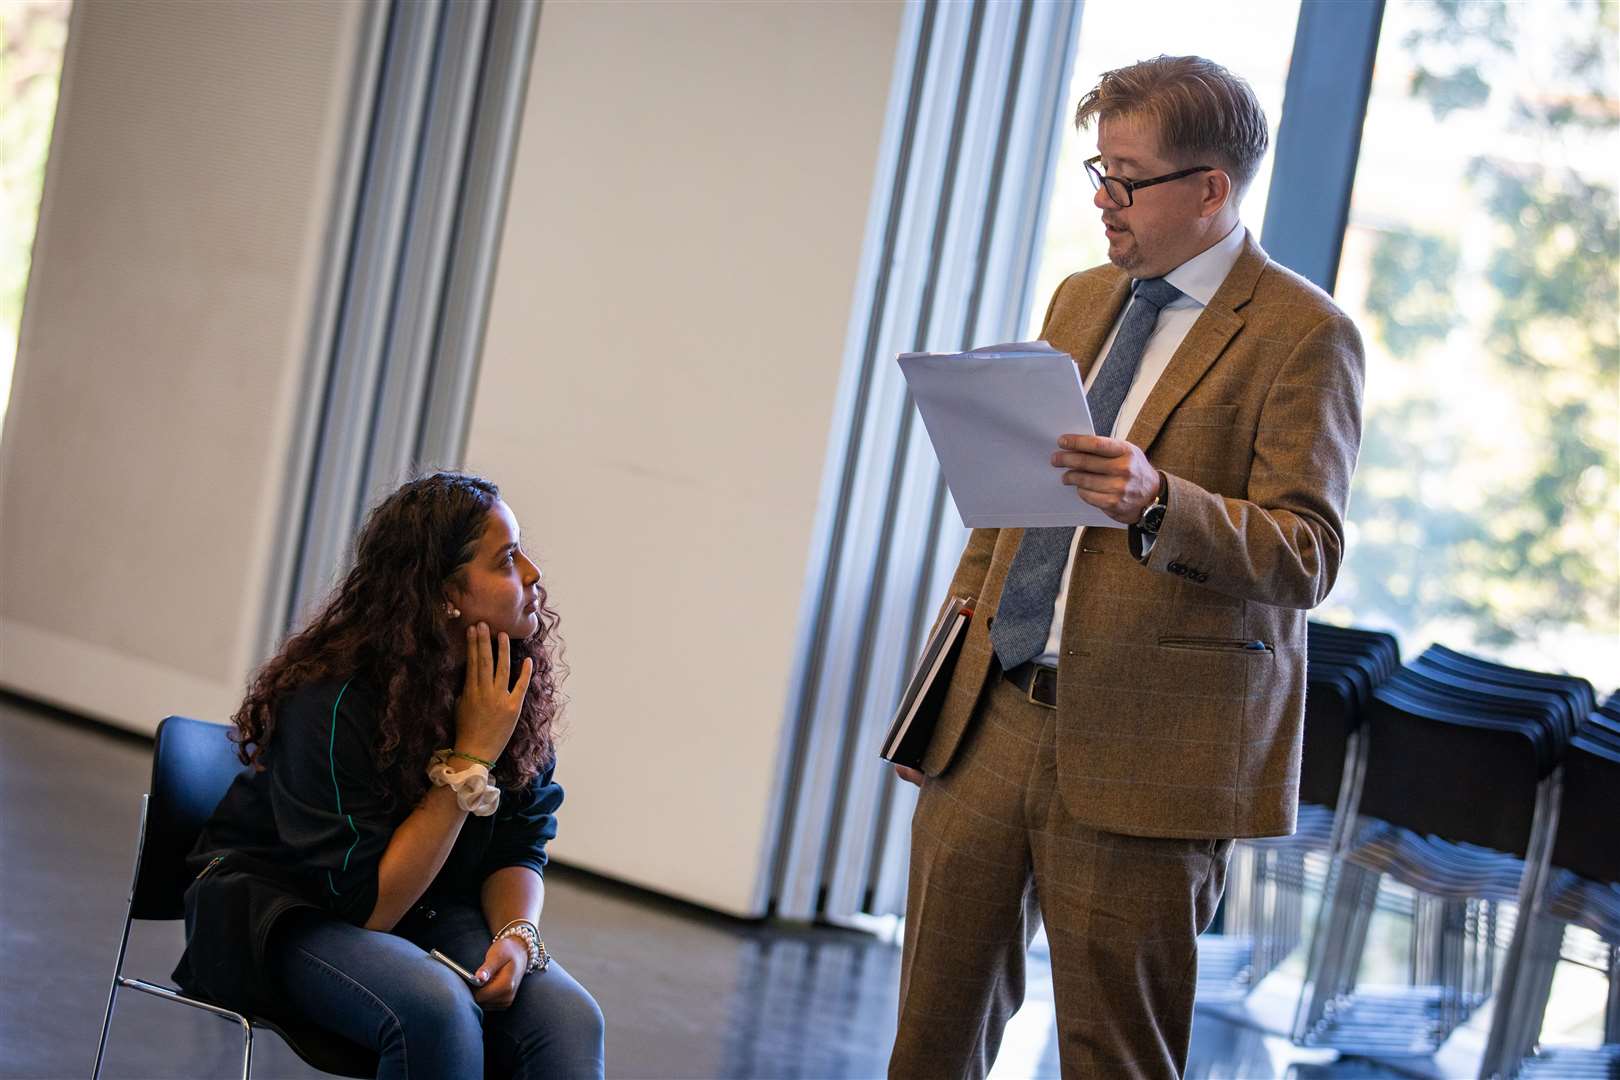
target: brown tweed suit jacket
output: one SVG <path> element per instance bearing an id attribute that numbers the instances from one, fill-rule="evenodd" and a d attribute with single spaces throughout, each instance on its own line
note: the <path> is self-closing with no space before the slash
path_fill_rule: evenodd
<path id="1" fill-rule="evenodd" d="M 1058 777 L 1064 802 L 1078 821 L 1104 831 L 1155 837 L 1222 838 L 1288 834 L 1295 824 L 1305 689 L 1306 611 L 1326 598 L 1342 559 L 1348 490 L 1360 442 L 1364 354 L 1357 329 L 1321 290 L 1276 263 L 1248 235 L 1238 260 L 1169 363 L 1126 436 L 1169 476 L 1169 510 L 1147 559 L 1133 558 L 1125 529 L 1087 529 L 1077 553 L 1064 615 L 1058 686 Z M 974 530 L 949 591 L 978 598 L 977 607 L 923 771 L 937 776 L 950 766 L 987 680 L 995 675 L 989 630 L 1022 529 Z M 1059 285 L 1041 335 L 1088 371 L 1129 294 L 1129 275 L 1106 266 L 1075 274 Z"/>

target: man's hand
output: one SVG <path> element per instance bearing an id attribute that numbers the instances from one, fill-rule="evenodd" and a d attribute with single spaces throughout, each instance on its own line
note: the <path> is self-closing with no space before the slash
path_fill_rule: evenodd
<path id="1" fill-rule="evenodd" d="M 925 774 L 918 770 L 901 765 L 895 765 L 894 768 L 897 776 L 904 780 L 921 788 L 925 779 Z"/>
<path id="2" fill-rule="evenodd" d="M 1160 476 L 1140 448 L 1128 442 L 1107 437 L 1067 434 L 1058 439 L 1059 450 L 1051 459 L 1053 466 L 1065 469 L 1061 481 L 1075 487 L 1080 498 L 1122 524 L 1133 525 L 1140 521 L 1144 511 L 1153 503 L 1160 489 Z"/>
<path id="3" fill-rule="evenodd" d="M 525 942 L 519 937 L 506 937 L 491 943 L 483 963 L 475 973 L 486 982 L 474 992 L 475 1001 L 486 1011 L 500 1011 L 511 1006 L 518 988 L 527 971 L 529 957 Z"/>

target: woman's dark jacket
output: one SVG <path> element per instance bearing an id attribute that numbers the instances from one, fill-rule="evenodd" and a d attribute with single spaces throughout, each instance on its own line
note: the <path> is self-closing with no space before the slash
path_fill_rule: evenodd
<path id="1" fill-rule="evenodd" d="M 285 1003 L 265 964 L 266 945 L 279 920 L 292 911 L 314 909 L 362 926 L 376 904 L 379 862 L 396 827 L 414 808 L 390 802 L 374 764 L 374 745 L 384 697 L 363 678 L 310 684 L 288 695 L 278 708 L 274 735 L 264 753 L 265 769 L 237 778 L 204 828 L 188 862 L 197 876 L 184 895 L 188 942 L 174 976 L 179 985 L 238 1011 L 272 1017 L 285 1013 Z M 468 816 L 443 867 L 417 903 L 420 909 L 453 899 L 478 904 L 481 884 L 493 872 L 509 866 L 527 866 L 542 875 L 564 791 L 552 780 L 553 766 L 544 770 L 526 789 L 504 790 L 494 816 Z"/>

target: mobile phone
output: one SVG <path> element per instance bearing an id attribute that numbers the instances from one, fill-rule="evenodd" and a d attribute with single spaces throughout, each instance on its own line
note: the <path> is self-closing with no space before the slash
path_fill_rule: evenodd
<path id="1" fill-rule="evenodd" d="M 484 980 L 480 980 L 477 976 L 437 949 L 432 949 L 429 954 L 435 959 L 444 964 L 457 974 L 472 987 L 479 988 L 484 985 Z"/>

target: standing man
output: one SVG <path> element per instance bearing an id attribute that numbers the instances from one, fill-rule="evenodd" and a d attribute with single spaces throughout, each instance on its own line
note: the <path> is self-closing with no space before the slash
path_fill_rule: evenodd
<path id="1" fill-rule="evenodd" d="M 1327 597 L 1344 554 L 1343 517 L 1361 433 L 1362 349 L 1356 328 L 1322 291 L 1271 261 L 1239 221 L 1238 203 L 1267 150 L 1267 123 L 1250 87 L 1223 67 L 1198 57 L 1162 57 L 1107 73 L 1078 106 L 1076 127 L 1096 126 L 1098 155 L 1087 162 L 1112 264 L 1069 276 L 1053 296 L 1041 336 L 1079 363 L 1098 436 L 1057 436 L 1053 478 L 1127 528 L 974 530 L 950 588 L 978 603 L 922 773 L 900 770 L 922 789 L 915 814 L 899 1020 L 891 1077 L 985 1076 L 1023 992 L 1026 945 L 1043 920 L 1050 944 L 1064 1077 L 1180 1076 L 1188 1054 L 1196 978 L 1196 939 L 1215 914 L 1233 838 L 1285 835 L 1294 829 L 1305 688 L 1306 611 Z"/>

